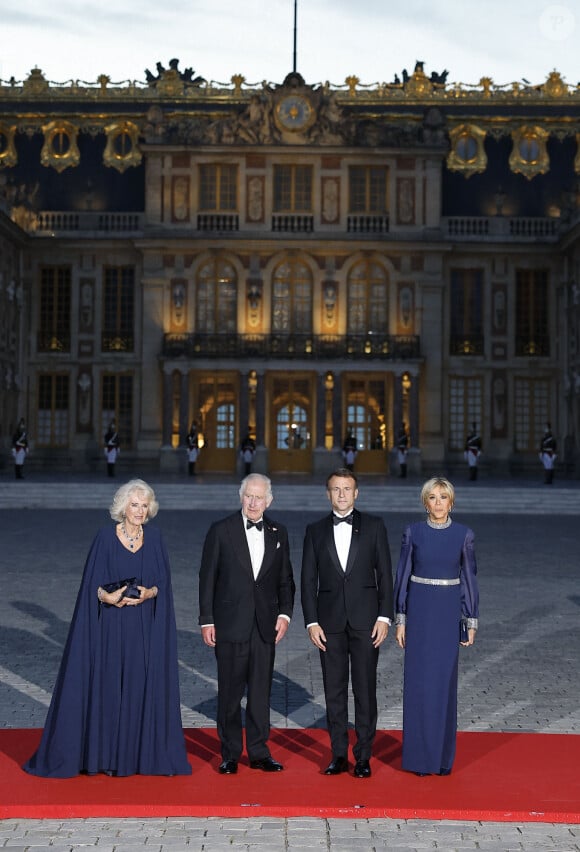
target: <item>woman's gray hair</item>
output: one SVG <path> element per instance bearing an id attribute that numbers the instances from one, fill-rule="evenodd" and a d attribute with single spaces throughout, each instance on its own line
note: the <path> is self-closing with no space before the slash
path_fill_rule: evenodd
<path id="1" fill-rule="evenodd" d="M 266 499 L 272 498 L 272 493 L 271 480 L 265 475 L 258 473 L 251 473 L 242 480 L 239 491 L 240 501 L 243 497 L 247 487 L 251 481 L 256 481 L 260 482 L 266 486 L 266 493 L 265 495 Z"/>
<path id="2" fill-rule="evenodd" d="M 115 494 L 109 510 L 111 518 L 116 521 L 121 522 L 125 516 L 126 508 L 132 494 L 136 492 L 144 495 L 148 503 L 148 512 L 144 524 L 150 519 L 155 517 L 159 509 L 159 505 L 152 488 L 143 479 L 133 479 L 120 487 Z"/>
<path id="3" fill-rule="evenodd" d="M 435 476 L 425 482 L 421 491 L 421 501 L 424 507 L 428 496 L 435 488 L 439 488 L 448 495 L 450 501 L 451 507 L 454 505 L 455 495 L 454 487 L 450 481 L 444 477 Z"/>

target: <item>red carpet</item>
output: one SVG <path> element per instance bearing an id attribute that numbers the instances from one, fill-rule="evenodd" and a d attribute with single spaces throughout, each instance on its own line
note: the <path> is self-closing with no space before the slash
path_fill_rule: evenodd
<path id="1" fill-rule="evenodd" d="M 250 769 L 244 757 L 236 776 L 221 776 L 216 772 L 220 760 L 216 729 L 189 729 L 185 731 L 193 776 L 172 778 L 137 776 L 122 778 L 97 776 L 60 780 L 46 780 L 27 775 L 19 767 L 36 748 L 41 731 L 33 729 L 1 729 L 0 734 L 0 818 L 39 818 L 211 816 L 341 817 L 451 819 L 516 822 L 580 822 L 580 735 L 550 734 L 459 733 L 456 764 L 450 777 L 420 777 L 401 771 L 401 735 L 399 731 L 380 731 L 376 740 L 372 779 L 356 779 L 351 774 L 328 778 L 320 774 L 330 758 L 327 732 L 315 729 L 275 729 L 271 734 L 272 755 L 283 763 L 286 771 L 273 775 Z"/>

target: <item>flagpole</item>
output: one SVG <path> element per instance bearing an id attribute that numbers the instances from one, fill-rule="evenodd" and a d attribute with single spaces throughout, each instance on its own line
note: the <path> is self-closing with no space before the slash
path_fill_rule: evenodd
<path id="1" fill-rule="evenodd" d="M 293 72 L 296 73 L 297 69 L 297 0 L 294 0 L 294 30 L 293 53 Z"/>

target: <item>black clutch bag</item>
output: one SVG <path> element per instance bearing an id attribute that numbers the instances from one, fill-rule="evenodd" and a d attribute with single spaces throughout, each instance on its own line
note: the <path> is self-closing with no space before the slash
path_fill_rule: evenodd
<path id="1" fill-rule="evenodd" d="M 459 625 L 459 642 L 464 643 L 469 641 L 467 622 L 461 618 Z"/>
<path id="2" fill-rule="evenodd" d="M 123 597 L 130 598 L 140 598 L 141 594 L 138 588 L 138 582 L 137 578 L 130 578 L 128 579 L 120 580 L 112 583 L 102 584 L 102 588 L 108 593 L 114 592 L 126 586 L 127 586 L 123 594 Z"/>

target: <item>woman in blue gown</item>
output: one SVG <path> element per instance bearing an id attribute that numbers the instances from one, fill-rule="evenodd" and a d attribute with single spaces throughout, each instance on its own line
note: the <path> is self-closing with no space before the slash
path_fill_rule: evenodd
<path id="1" fill-rule="evenodd" d="M 132 480 L 117 490 L 109 514 L 118 523 L 98 531 L 87 558 L 63 656 L 39 748 L 23 767 L 29 773 L 43 777 L 66 778 L 82 774 L 135 775 L 185 775 L 191 773 L 181 724 L 175 620 L 168 555 L 159 529 L 144 525 L 157 514 L 158 505 L 152 488 L 141 479 Z"/>
<path id="2" fill-rule="evenodd" d="M 403 739 L 402 768 L 420 775 L 449 774 L 455 758 L 457 719 L 457 691 L 459 646 L 473 645 L 478 624 L 478 599 L 477 570 L 472 530 L 451 520 L 455 489 L 447 479 L 436 476 L 425 483 L 420 494 L 427 513 L 427 522 L 413 523 L 404 530 L 395 584 L 396 642 L 405 650 L 403 708 Z"/>

